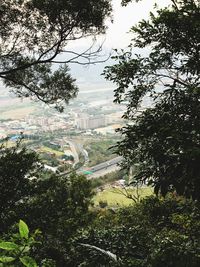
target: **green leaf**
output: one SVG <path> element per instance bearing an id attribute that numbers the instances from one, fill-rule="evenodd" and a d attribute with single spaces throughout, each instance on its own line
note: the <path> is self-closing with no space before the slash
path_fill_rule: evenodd
<path id="1" fill-rule="evenodd" d="M 13 261 L 16 259 L 13 257 L 1 256 L 0 259 L 1 262 L 4 263 L 8 263 Z"/>
<path id="2" fill-rule="evenodd" d="M 16 250 L 20 247 L 18 245 L 12 242 L 0 242 L 0 249 L 9 250 Z"/>
<path id="3" fill-rule="evenodd" d="M 28 256 L 23 256 L 25 257 L 20 258 L 20 260 L 23 264 L 24 266 L 29 267 L 38 267 L 38 266 L 34 259 Z"/>
<path id="4" fill-rule="evenodd" d="M 23 238 L 28 239 L 29 231 L 29 229 L 27 225 L 24 221 L 20 220 L 19 225 L 19 230 L 21 238 Z"/>

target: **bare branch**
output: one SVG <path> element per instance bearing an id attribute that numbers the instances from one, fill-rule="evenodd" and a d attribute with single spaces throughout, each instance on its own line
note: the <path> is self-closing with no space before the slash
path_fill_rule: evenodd
<path id="1" fill-rule="evenodd" d="M 182 79 L 176 77 L 176 78 L 169 75 L 163 74 L 158 74 L 157 72 L 156 76 L 158 77 L 171 79 L 171 80 L 175 81 L 175 82 L 180 84 L 184 86 L 188 86 L 190 84 L 185 83 Z"/>
<path id="2" fill-rule="evenodd" d="M 179 9 L 177 5 L 176 0 L 171 0 L 171 1 L 176 9 L 176 10 L 180 10 Z"/>
<path id="3" fill-rule="evenodd" d="M 47 101 L 44 99 L 43 99 L 42 95 L 37 92 L 30 87 L 25 84 L 25 83 L 17 81 L 16 80 L 6 76 L 6 79 L 4 76 L 0 75 L 0 78 L 5 79 L 12 82 L 24 87 L 25 88 L 32 93 L 39 99 L 37 100 L 40 100 L 47 104 L 48 103 L 50 102 L 48 101 Z"/>

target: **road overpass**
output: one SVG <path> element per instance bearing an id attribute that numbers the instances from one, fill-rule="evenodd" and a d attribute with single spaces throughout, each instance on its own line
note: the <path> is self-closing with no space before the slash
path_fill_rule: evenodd
<path id="1" fill-rule="evenodd" d="M 87 175 L 88 178 L 91 179 L 106 175 L 107 174 L 115 171 L 120 169 L 119 165 L 118 164 L 122 161 L 122 157 L 120 156 L 119 156 L 115 158 L 102 163 L 96 165 L 86 169 L 79 170 L 76 172 L 80 174 L 82 173 L 86 175 Z"/>
<path id="2" fill-rule="evenodd" d="M 98 171 L 104 169 L 108 168 L 110 166 L 119 164 L 122 160 L 122 158 L 123 157 L 119 156 L 115 158 L 99 164 L 94 166 L 88 169 L 92 172 L 93 172 L 93 173 Z"/>

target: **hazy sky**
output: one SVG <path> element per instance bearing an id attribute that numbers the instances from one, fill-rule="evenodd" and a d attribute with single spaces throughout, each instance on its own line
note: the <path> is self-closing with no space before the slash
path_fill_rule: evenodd
<path id="1" fill-rule="evenodd" d="M 131 38 L 131 34 L 128 34 L 129 31 L 131 27 L 144 18 L 148 18 L 149 14 L 149 12 L 153 10 L 153 6 L 156 2 L 158 3 L 160 7 L 165 6 L 170 3 L 170 0 L 157 0 L 159 1 L 151 0 L 144 0 L 138 3 L 131 3 L 127 6 L 126 7 L 122 7 L 120 3 L 122 1 L 118 0 L 114 0 L 113 2 L 114 14 L 114 23 L 108 23 L 108 28 L 106 36 L 106 41 L 105 45 L 109 47 L 123 47 L 129 44 L 129 42 Z"/>
<path id="2" fill-rule="evenodd" d="M 144 18 L 147 19 L 150 11 L 153 11 L 153 7 L 156 2 L 160 7 L 167 6 L 170 2 L 170 0 L 144 0 L 138 3 L 131 3 L 126 7 L 121 7 L 120 0 L 112 0 L 114 12 L 113 15 L 114 24 L 107 20 L 108 29 L 106 35 L 99 37 L 97 41 L 100 44 L 104 39 L 103 53 L 108 55 L 110 51 L 114 48 L 123 48 L 127 47 L 130 42 L 131 38 L 131 34 L 129 32 L 131 27 Z M 85 67 L 74 65 L 70 66 L 73 76 L 76 77 L 80 90 L 83 89 L 99 87 L 114 87 L 111 83 L 106 82 L 100 75 L 102 73 L 104 66 L 112 64 L 112 61 L 102 64 L 91 65 L 90 67 Z M 89 46 L 92 42 L 89 38 L 84 40 L 80 40 L 76 42 L 73 41 L 68 48 L 74 49 L 78 51 L 82 51 Z"/>

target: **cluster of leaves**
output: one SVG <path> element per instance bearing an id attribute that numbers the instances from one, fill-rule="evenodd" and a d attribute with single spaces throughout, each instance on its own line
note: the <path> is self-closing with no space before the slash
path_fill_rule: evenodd
<path id="1" fill-rule="evenodd" d="M 148 183 L 154 186 L 156 193 L 160 192 L 164 197 L 168 191 L 175 190 L 178 194 L 200 200 L 199 190 L 200 186 L 199 177 L 200 171 L 198 162 L 200 161 L 200 83 L 199 77 L 200 69 L 199 53 L 200 35 L 200 7 L 198 1 L 190 0 L 173 0 L 170 8 L 158 9 L 156 15 L 151 13 L 149 20 L 143 20 L 136 26 L 131 29 L 134 39 L 130 46 L 130 51 L 120 53 L 114 58 L 119 62 L 112 67 L 107 67 L 104 73 L 106 78 L 114 82 L 117 86 L 115 93 L 115 102 L 127 102 L 127 110 L 124 116 L 129 122 L 121 131 L 124 138 L 116 147 L 117 153 L 124 157 L 124 167 L 129 168 L 135 164 L 135 173 L 134 182 Z M 135 47 L 141 49 L 145 48 L 147 56 L 143 56 L 139 54 L 133 55 L 131 50 Z M 140 109 L 147 98 L 151 99 L 151 107 L 139 113 Z"/>
<path id="2" fill-rule="evenodd" d="M 18 267 L 24 266 L 29 267 L 36 267 L 38 266 L 36 262 L 33 258 L 29 256 L 31 248 L 37 244 L 38 242 L 36 241 L 37 235 L 41 234 L 40 233 L 37 229 L 34 234 L 30 236 L 29 233 L 29 229 L 25 222 L 21 220 L 20 219 L 19 226 L 19 233 L 15 234 L 11 237 L 11 241 L 5 241 L 1 240 L 0 243 L 0 251 L 1 249 L 0 256 L 0 266 L 3 267 L 8 267 L 6 266 L 15 267 L 13 266 Z"/>
<path id="3" fill-rule="evenodd" d="M 34 196 L 16 210 L 16 218 L 24 218 L 31 227 L 33 229 L 37 227 L 43 232 L 42 246 L 37 251 L 37 257 L 41 259 L 45 256 L 45 258 L 52 258 L 57 262 L 57 266 L 65 266 L 68 254 L 67 247 L 68 249 L 67 241 L 78 229 L 83 227 L 89 223 L 92 219 L 92 215 L 90 213 L 88 208 L 91 202 L 92 194 L 90 182 L 85 179 L 85 177 L 72 174 L 67 178 L 57 177 L 53 175 L 44 180 L 38 181 Z"/>

